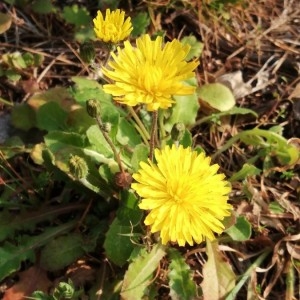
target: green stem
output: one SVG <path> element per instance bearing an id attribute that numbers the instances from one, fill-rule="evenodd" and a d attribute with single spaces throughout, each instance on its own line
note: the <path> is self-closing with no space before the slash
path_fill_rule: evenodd
<path id="1" fill-rule="evenodd" d="M 290 261 L 288 261 L 287 269 L 286 284 L 286 298 L 284 299 L 293 299 L 293 298 L 295 295 L 295 284 L 296 280 L 295 276 L 295 272 L 293 264 L 290 259 Z"/>
<path id="2" fill-rule="evenodd" d="M 159 133 L 161 145 L 162 147 L 165 146 L 166 134 L 166 132 L 164 126 L 164 115 L 162 111 L 160 111 L 158 118 L 159 129 Z"/>
<path id="3" fill-rule="evenodd" d="M 274 132 L 257 128 L 254 128 L 254 129 L 243 131 L 237 134 L 233 137 L 220 149 L 213 155 L 212 156 L 212 160 L 226 150 L 231 147 L 234 143 L 240 139 L 245 138 L 246 140 L 247 136 L 250 136 L 262 137 L 268 140 L 263 145 L 263 140 L 261 145 L 266 147 L 270 145 L 268 141 L 272 141 L 272 139 L 277 142 L 277 153 L 281 154 L 278 150 L 279 149 L 285 149 L 287 142 L 283 137 L 278 134 Z"/>
<path id="4" fill-rule="evenodd" d="M 150 152 L 149 157 L 152 162 L 153 160 L 153 156 L 155 145 L 156 138 L 157 126 L 158 115 L 158 111 L 156 110 L 157 111 L 153 111 L 152 118 L 152 125 L 150 137 Z"/>
<path id="5" fill-rule="evenodd" d="M 256 269 L 256 267 L 260 266 L 261 264 L 271 251 L 271 250 L 272 249 L 268 248 L 260 255 L 248 269 L 241 277 L 240 280 L 226 297 L 225 300 L 232 300 L 236 299 L 236 297 L 239 291 L 249 278 L 250 277 L 252 272 Z"/>
<path id="6" fill-rule="evenodd" d="M 14 105 L 14 104 L 8 101 L 1 97 L 0 98 L 0 104 L 2 101 L 3 104 L 9 106 L 13 107 Z"/>
<path id="7" fill-rule="evenodd" d="M 130 113 L 134 119 L 136 123 L 140 129 L 139 132 L 141 132 L 143 136 L 142 136 L 144 140 L 149 140 L 150 138 L 150 136 L 147 130 L 142 122 L 139 117 L 131 106 L 128 106 L 128 109 Z"/>
<path id="8" fill-rule="evenodd" d="M 98 114 L 96 118 L 96 119 L 98 126 L 104 137 L 107 142 L 111 148 L 114 154 L 114 156 L 116 160 L 118 165 L 121 172 L 124 173 L 124 169 L 121 161 L 119 153 L 117 151 L 115 146 L 111 140 L 108 134 L 104 129 L 103 127 L 103 123 L 100 116 Z"/>

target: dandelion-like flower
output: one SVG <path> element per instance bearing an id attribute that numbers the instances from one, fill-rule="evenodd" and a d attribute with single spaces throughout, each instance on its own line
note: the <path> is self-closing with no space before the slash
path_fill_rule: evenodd
<path id="1" fill-rule="evenodd" d="M 228 197 L 230 190 L 224 174 L 216 174 L 219 168 L 218 164 L 210 165 L 210 158 L 191 150 L 191 147 L 185 148 L 182 146 L 176 147 L 174 144 L 171 149 L 168 145 L 162 150 L 155 149 L 155 154 L 156 164 L 149 161 L 140 163 L 140 170 L 132 176 L 138 182 L 131 184 L 132 187 L 142 199 L 139 205 L 141 209 L 149 211 L 144 223 L 150 226 L 152 234 L 160 231 L 161 243 L 166 245 L 168 241 L 177 242 L 180 246 L 184 246 L 186 242 L 190 245 L 197 243 L 201 243 L 206 237 L 210 240 L 215 239 L 214 232 L 220 234 L 224 231 L 224 226 L 221 222 L 225 216 L 230 216 L 231 205 L 227 203 Z"/>
<path id="2" fill-rule="evenodd" d="M 107 8 L 105 18 L 104 20 L 101 10 L 97 12 L 97 17 L 93 19 L 94 25 L 94 30 L 98 38 L 102 41 L 108 43 L 113 43 L 115 44 L 124 40 L 128 37 L 133 29 L 131 22 L 131 18 L 129 17 L 125 19 L 125 12 L 118 9 L 112 12 Z"/>
<path id="3" fill-rule="evenodd" d="M 140 104 L 146 104 L 149 111 L 153 111 L 161 108 L 165 109 L 171 106 L 174 102 L 172 95 L 186 95 L 191 94 L 195 91 L 195 87 L 189 86 L 183 83 L 184 80 L 194 77 L 194 70 L 200 63 L 196 61 L 186 62 L 185 59 L 190 49 L 190 45 L 184 45 L 175 39 L 171 42 L 167 42 L 162 48 L 162 37 L 158 36 L 153 42 L 147 33 L 136 40 L 136 47 L 134 47 L 127 41 L 124 42 L 124 48 L 117 47 L 118 54 L 111 53 L 113 60 L 107 64 L 110 68 L 103 68 L 103 73 L 115 83 L 104 85 L 104 91 L 114 96 L 116 101 L 130 106 L 134 106 Z"/>

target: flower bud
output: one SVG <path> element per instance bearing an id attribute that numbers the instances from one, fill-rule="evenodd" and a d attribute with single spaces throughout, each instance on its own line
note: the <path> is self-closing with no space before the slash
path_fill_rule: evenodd
<path id="1" fill-rule="evenodd" d="M 80 47 L 79 52 L 80 50 L 80 56 L 84 62 L 90 64 L 94 59 L 96 55 L 94 46 L 92 42 L 87 42 L 80 45 Z"/>
<path id="2" fill-rule="evenodd" d="M 88 113 L 91 117 L 95 118 L 100 115 L 101 108 L 100 106 L 100 102 L 98 100 L 94 99 L 91 99 L 86 101 L 86 108 Z"/>
<path id="3" fill-rule="evenodd" d="M 128 189 L 130 186 L 133 180 L 131 174 L 127 172 L 117 172 L 115 175 L 115 184 L 120 188 L 124 189 Z"/>
<path id="4" fill-rule="evenodd" d="M 176 123 L 172 128 L 171 133 L 171 137 L 173 141 L 178 141 L 178 142 L 182 139 L 185 132 L 185 125 L 182 123 Z"/>
<path id="5" fill-rule="evenodd" d="M 86 161 L 81 157 L 77 155 L 71 155 L 69 161 L 69 166 L 71 175 L 77 179 L 81 179 L 86 177 L 88 173 L 88 167 Z"/>

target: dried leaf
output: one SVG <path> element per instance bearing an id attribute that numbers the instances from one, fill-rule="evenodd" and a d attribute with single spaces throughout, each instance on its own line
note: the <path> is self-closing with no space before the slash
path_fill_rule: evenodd
<path id="1" fill-rule="evenodd" d="M 205 300 L 217 300 L 221 299 L 234 288 L 235 284 L 236 277 L 232 269 L 231 265 L 227 262 L 226 258 L 219 250 L 217 241 L 211 242 L 207 239 L 207 251 L 208 259 L 203 268 L 203 275 L 204 279 L 201 284 L 203 295 Z"/>
<path id="2" fill-rule="evenodd" d="M 50 280 L 48 279 L 46 271 L 36 266 L 33 266 L 27 270 L 19 273 L 19 282 L 14 285 L 6 291 L 3 300 L 23 300 L 25 296 L 29 296 L 36 290 L 47 292 L 49 288 L 52 284 Z"/>
<path id="3" fill-rule="evenodd" d="M 8 30 L 11 26 L 12 21 L 12 17 L 8 14 L 0 13 L 0 34 L 2 34 Z"/>

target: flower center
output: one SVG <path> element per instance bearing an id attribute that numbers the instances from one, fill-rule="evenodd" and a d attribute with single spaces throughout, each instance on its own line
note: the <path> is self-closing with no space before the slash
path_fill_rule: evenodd
<path id="1" fill-rule="evenodd" d="M 118 32 L 118 31 L 115 25 L 113 24 L 108 24 L 105 26 L 105 30 L 104 31 L 107 36 L 113 36 L 117 34 Z"/>
<path id="2" fill-rule="evenodd" d="M 175 180 L 174 178 L 167 182 L 167 192 L 169 195 L 171 200 L 175 202 L 177 204 L 181 204 L 185 201 L 186 197 L 186 193 L 190 190 L 189 183 L 182 179 L 183 178 Z"/>
<path id="3" fill-rule="evenodd" d="M 163 76 L 161 68 L 155 65 L 148 63 L 144 64 L 146 65 L 141 66 L 139 77 L 139 82 L 140 86 L 142 86 L 144 90 L 148 92 L 149 94 L 154 95 L 158 92 L 159 92 L 160 86 L 163 79 Z"/>

